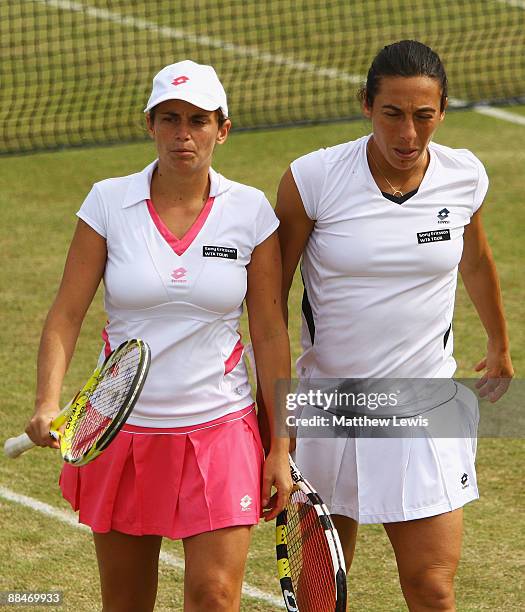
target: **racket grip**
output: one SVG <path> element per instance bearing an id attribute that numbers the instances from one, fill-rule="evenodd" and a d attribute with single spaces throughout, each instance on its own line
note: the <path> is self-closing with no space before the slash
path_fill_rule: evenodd
<path id="1" fill-rule="evenodd" d="M 16 458 L 21 454 L 35 446 L 33 442 L 26 433 L 24 433 L 16 437 L 10 438 L 5 442 L 4 447 L 4 451 L 5 455 L 11 458 Z"/>

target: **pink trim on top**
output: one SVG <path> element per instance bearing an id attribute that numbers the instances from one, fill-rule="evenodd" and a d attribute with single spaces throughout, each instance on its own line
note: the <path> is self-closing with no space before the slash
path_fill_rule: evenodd
<path id="1" fill-rule="evenodd" d="M 224 362 L 225 368 L 225 376 L 229 373 L 236 367 L 240 360 L 244 349 L 242 342 L 240 337 L 228 359 Z"/>
<path id="2" fill-rule="evenodd" d="M 110 344 L 109 338 L 106 327 L 104 327 L 101 334 L 102 338 L 104 342 L 104 353 L 106 358 L 108 357 L 112 350 Z M 106 326 L 110 323 L 107 321 Z"/>
<path id="3" fill-rule="evenodd" d="M 160 233 L 177 255 L 182 255 L 192 243 L 202 228 L 211 211 L 215 198 L 210 196 L 191 227 L 181 239 L 177 238 L 169 229 L 162 220 L 158 214 L 151 200 L 147 198 L 147 206 L 151 217 L 155 225 Z"/>

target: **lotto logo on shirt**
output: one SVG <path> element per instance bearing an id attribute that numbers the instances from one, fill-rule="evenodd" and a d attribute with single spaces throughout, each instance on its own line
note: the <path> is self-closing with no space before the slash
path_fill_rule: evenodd
<path id="1" fill-rule="evenodd" d="M 187 271 L 185 268 L 181 267 L 172 271 L 171 275 L 172 283 L 185 283 L 187 282 L 186 275 Z"/>
<path id="2" fill-rule="evenodd" d="M 438 223 L 441 224 L 448 224 L 451 222 L 447 220 L 448 215 L 449 216 L 450 212 L 447 208 L 443 208 L 437 213 Z"/>

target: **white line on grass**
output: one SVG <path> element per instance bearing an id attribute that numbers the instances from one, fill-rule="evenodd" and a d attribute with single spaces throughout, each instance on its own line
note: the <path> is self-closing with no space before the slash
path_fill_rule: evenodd
<path id="1" fill-rule="evenodd" d="M 78 522 L 77 516 L 74 512 L 59 509 L 33 498 L 15 492 L 0 485 L 0 497 L 23 506 L 50 517 L 56 519 L 73 527 L 85 531 L 90 531 L 89 527 Z M 244 583 L 242 590 L 243 594 L 247 596 L 270 604 L 276 607 L 281 608 L 285 607 L 282 600 L 274 596 L 248 584 Z M 160 556 L 161 561 L 170 566 L 180 570 L 184 570 L 184 561 L 181 559 L 167 552 L 161 551 Z"/>
<path id="2" fill-rule="evenodd" d="M 476 112 L 489 116 L 510 122 L 521 125 L 525 125 L 525 116 L 520 115 L 494 107 L 478 105 L 473 108 Z"/>
<path id="3" fill-rule="evenodd" d="M 525 9 L 525 0 L 497 0 L 502 4 L 506 4 L 511 6 L 517 8 Z"/>
<path id="4" fill-rule="evenodd" d="M 113 22 L 119 25 L 128 26 L 140 30 L 153 32 L 157 35 L 172 39 L 185 40 L 201 46 L 216 48 L 243 57 L 253 57 L 258 61 L 275 65 L 281 65 L 293 69 L 357 84 L 363 83 L 363 77 L 334 69 L 322 68 L 309 62 L 297 61 L 283 55 L 264 52 L 257 48 L 230 43 L 217 38 L 193 34 L 183 29 L 161 26 L 154 22 L 123 15 L 117 12 L 88 6 L 81 3 L 67 0 L 36 0 L 41 3 L 59 9 L 83 13 L 92 18 Z"/>

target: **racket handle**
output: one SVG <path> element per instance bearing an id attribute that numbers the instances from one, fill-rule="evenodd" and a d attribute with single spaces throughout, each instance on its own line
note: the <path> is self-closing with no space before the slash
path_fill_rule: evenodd
<path id="1" fill-rule="evenodd" d="M 10 438 L 5 442 L 4 447 L 4 451 L 5 455 L 11 458 L 16 458 L 21 454 L 35 446 L 33 442 L 26 433 L 24 433 L 16 437 Z"/>

